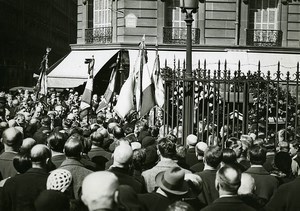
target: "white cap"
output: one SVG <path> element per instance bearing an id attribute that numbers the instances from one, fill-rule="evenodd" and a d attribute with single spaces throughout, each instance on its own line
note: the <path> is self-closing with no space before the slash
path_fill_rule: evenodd
<path id="1" fill-rule="evenodd" d="M 191 134 L 187 136 L 186 141 L 187 145 L 191 146 L 195 146 L 197 144 L 198 140 L 197 136 L 193 134 Z"/>
<path id="2" fill-rule="evenodd" d="M 208 145 L 204 142 L 199 142 L 200 143 L 197 143 L 196 147 L 199 151 L 200 150 L 204 152 L 208 147 Z"/>
<path id="3" fill-rule="evenodd" d="M 132 150 L 141 149 L 141 144 L 138 142 L 131 142 L 131 146 Z"/>

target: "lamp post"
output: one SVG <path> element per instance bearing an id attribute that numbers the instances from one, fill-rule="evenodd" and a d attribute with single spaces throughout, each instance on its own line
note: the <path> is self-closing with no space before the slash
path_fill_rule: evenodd
<path id="1" fill-rule="evenodd" d="M 181 7 L 183 13 L 186 13 L 186 17 L 185 21 L 187 26 L 187 30 L 186 51 L 186 69 L 184 86 L 184 105 L 183 128 L 183 136 L 184 140 L 183 141 L 185 142 L 188 135 L 193 133 L 193 119 L 194 117 L 193 113 L 194 108 L 193 105 L 194 103 L 193 90 L 192 71 L 192 26 L 193 18 L 192 14 L 197 12 L 198 6 L 198 0 L 180 0 L 180 9 Z"/>

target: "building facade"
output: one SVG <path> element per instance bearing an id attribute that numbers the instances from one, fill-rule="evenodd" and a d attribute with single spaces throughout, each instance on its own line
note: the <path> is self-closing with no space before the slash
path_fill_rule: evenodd
<path id="1" fill-rule="evenodd" d="M 85 58 L 95 57 L 97 69 L 97 73 L 108 67 L 108 59 L 114 56 L 119 57 L 114 54 L 120 50 L 125 50 L 129 58 L 125 59 L 124 54 L 119 58 L 125 61 L 121 69 L 131 69 L 134 65 L 139 43 L 144 35 L 148 53 L 150 68 L 153 68 L 155 51 L 158 50 L 160 57 L 161 67 L 167 66 L 173 69 L 185 68 L 187 28 L 184 15 L 179 7 L 179 0 L 77 0 L 77 43 L 71 46 L 71 52 L 64 61 L 58 64 L 49 75 L 49 87 L 72 87 L 81 85 L 88 77 L 84 64 Z M 199 0 L 197 12 L 193 14 L 192 33 L 192 69 L 202 68 L 214 70 L 222 68 L 236 70 L 240 64 L 242 71 L 271 71 L 271 75 L 278 70 L 278 64 L 283 72 L 291 71 L 291 75 L 296 72 L 297 64 L 300 60 L 300 0 Z M 66 84 L 61 81 L 68 81 Z"/>
<path id="2" fill-rule="evenodd" d="M 12 1 L 1 1 L 0 14 L 0 23 L 1 27 L 0 40 L 0 89 L 6 90 L 15 86 L 33 86 L 36 82 L 33 78 L 33 73 L 39 73 L 39 66 L 44 54 L 46 53 L 46 47 L 50 47 L 52 50 L 49 55 L 49 66 L 57 61 L 70 51 L 70 44 L 76 43 L 77 6 L 77 0 L 50 0 L 36 1 L 30 0 L 26 1 L 20 0 Z"/>
<path id="3" fill-rule="evenodd" d="M 297 0 L 200 0 L 198 12 L 194 14 L 193 31 L 193 38 L 194 46 L 233 46 L 295 48 L 300 48 L 300 2 Z M 159 1 L 142 0 L 138 1 L 130 0 L 87 0 L 82 3 L 82 0 L 78 0 L 78 15 L 77 44 L 118 43 L 135 43 L 144 34 L 149 38 L 148 42 L 154 44 L 158 41 L 158 44 L 184 44 L 186 37 L 185 15 L 181 11 L 179 7 L 179 0 L 167 0 Z"/>

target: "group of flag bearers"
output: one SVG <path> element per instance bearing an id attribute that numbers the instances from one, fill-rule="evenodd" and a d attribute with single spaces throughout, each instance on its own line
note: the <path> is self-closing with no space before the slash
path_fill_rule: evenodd
<path id="1" fill-rule="evenodd" d="M 127 79 L 121 88 L 116 105 L 113 109 L 122 120 L 132 110 L 136 110 L 140 117 L 144 116 L 155 106 L 163 107 L 165 98 L 164 95 L 164 88 L 162 76 L 160 70 L 160 64 L 158 50 L 156 50 L 156 57 L 154 61 L 153 71 L 148 68 L 148 62 L 147 51 L 145 43 L 145 35 L 139 45 L 139 51 L 133 68 L 131 68 L 129 75 Z M 82 97 L 80 105 L 81 117 L 87 116 L 91 106 L 93 91 L 94 68 L 95 60 L 93 56 L 91 59 L 86 59 L 85 63 L 88 63 L 88 77 Z M 47 88 L 48 53 L 52 50 L 48 47 L 41 63 L 40 73 L 36 87 L 36 100 L 39 101 L 46 102 Z M 117 70 L 117 65 L 115 65 L 112 70 L 107 88 L 96 111 L 98 113 L 107 107 L 113 96 L 115 90 Z M 120 61 L 119 55 L 116 63 Z"/>
<path id="2" fill-rule="evenodd" d="M 162 76 L 160 70 L 160 64 L 158 51 L 156 49 L 156 57 L 154 63 L 153 70 L 149 70 L 148 63 L 147 52 L 145 44 L 145 35 L 139 45 L 139 51 L 134 66 L 131 70 L 127 79 L 121 88 L 116 105 L 113 109 L 119 117 L 123 119 L 132 110 L 136 110 L 141 118 L 144 116 L 156 105 L 162 108 L 164 104 L 164 88 Z M 91 106 L 92 95 L 93 91 L 93 72 L 95 60 L 93 57 L 89 63 L 89 76 L 82 97 L 80 108 L 82 115 L 86 115 Z M 111 100 L 113 95 L 116 83 L 117 67 L 116 65 L 112 70 L 108 86 L 98 107 L 95 113 L 99 113 L 102 109 L 106 108 L 108 104 Z"/>

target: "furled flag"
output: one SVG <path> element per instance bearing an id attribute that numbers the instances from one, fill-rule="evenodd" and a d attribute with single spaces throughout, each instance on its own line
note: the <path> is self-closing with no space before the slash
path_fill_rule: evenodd
<path id="1" fill-rule="evenodd" d="M 154 69 L 152 73 L 152 79 L 154 84 L 155 92 L 155 101 L 156 105 L 157 105 L 162 108 L 164 104 L 165 101 L 164 88 L 162 76 L 160 70 L 160 63 L 158 51 L 156 51 L 156 56 L 154 64 Z"/>
<path id="2" fill-rule="evenodd" d="M 92 95 L 93 89 L 93 78 L 94 64 L 95 62 L 94 57 L 91 59 L 87 59 L 86 62 L 87 63 L 89 64 L 88 68 L 88 72 L 89 76 L 86 84 L 85 89 L 83 93 L 80 105 L 80 117 L 81 119 L 86 116 L 88 115 L 88 110 L 91 106 Z"/>
<path id="3" fill-rule="evenodd" d="M 49 53 L 51 50 L 51 48 L 47 48 L 46 50 L 46 54 L 44 56 L 40 66 L 40 74 L 37 82 L 36 89 L 36 100 L 39 100 L 42 96 L 46 96 L 47 94 L 47 79 L 48 61 L 48 57 Z"/>
<path id="4" fill-rule="evenodd" d="M 127 114 L 132 110 L 134 109 L 134 104 L 133 100 L 134 96 L 134 77 L 133 73 L 130 73 L 129 76 L 123 85 L 120 91 L 117 103 L 114 109 L 118 116 L 124 119 Z"/>
<path id="5" fill-rule="evenodd" d="M 117 70 L 116 65 L 115 65 L 112 70 L 112 71 L 109 82 L 108 86 L 104 94 L 104 96 L 98 106 L 96 113 L 99 113 L 102 109 L 106 108 L 111 99 L 115 88 L 116 78 Z"/>

